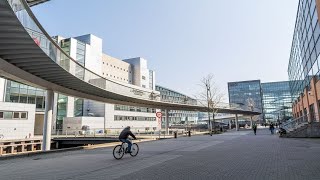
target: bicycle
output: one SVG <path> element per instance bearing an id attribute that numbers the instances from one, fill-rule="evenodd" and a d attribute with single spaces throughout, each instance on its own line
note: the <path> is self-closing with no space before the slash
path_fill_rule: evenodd
<path id="1" fill-rule="evenodd" d="M 122 158 L 125 155 L 123 154 L 127 154 L 128 144 L 124 142 L 121 143 L 123 144 L 115 146 L 113 150 L 113 154 L 114 158 L 118 160 Z M 139 147 L 136 143 L 132 143 L 132 139 L 128 139 L 132 144 L 131 151 L 130 155 L 133 157 L 137 156 L 137 155 L 139 151 Z"/>

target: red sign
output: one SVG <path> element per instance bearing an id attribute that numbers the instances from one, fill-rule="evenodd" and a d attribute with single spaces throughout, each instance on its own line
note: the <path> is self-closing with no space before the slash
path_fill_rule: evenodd
<path id="1" fill-rule="evenodd" d="M 156 112 L 156 117 L 161 118 L 162 117 L 162 113 L 160 112 Z"/>

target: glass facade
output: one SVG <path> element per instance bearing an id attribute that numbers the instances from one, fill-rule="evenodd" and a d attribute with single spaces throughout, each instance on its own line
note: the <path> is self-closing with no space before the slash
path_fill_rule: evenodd
<path id="1" fill-rule="evenodd" d="M 83 116 L 83 110 L 84 100 L 79 98 L 75 98 L 74 101 L 74 117 L 78 117 Z"/>
<path id="2" fill-rule="evenodd" d="M 80 63 L 81 65 L 85 66 L 85 52 L 86 48 L 85 44 L 79 41 L 77 41 L 76 56 L 76 61 Z M 80 79 L 84 79 L 84 72 L 85 74 L 84 68 L 83 68 L 80 66 L 76 66 L 76 70 L 75 75 Z"/>
<path id="3" fill-rule="evenodd" d="M 9 80 L 7 80 L 6 87 L 6 94 L 5 101 L 8 102 L 25 103 L 32 104 L 36 104 L 36 107 L 37 111 L 44 111 L 45 107 L 45 90 L 26 85 L 16 82 Z"/>
<path id="4" fill-rule="evenodd" d="M 153 81 L 154 77 L 153 78 L 154 72 L 151 70 L 149 70 L 149 89 L 153 89 L 154 83 Z"/>
<path id="5" fill-rule="evenodd" d="M 57 114 L 56 129 L 62 129 L 63 122 L 63 118 L 66 117 L 67 113 L 67 106 L 68 100 L 68 96 L 67 96 L 60 94 L 58 95 L 57 108 Z"/>
<path id="6" fill-rule="evenodd" d="M 320 62 L 319 58 L 320 50 L 320 29 L 316 5 L 316 0 L 300 0 L 299 2 L 294 33 L 293 38 L 288 69 L 288 73 L 290 84 L 291 93 L 294 101 L 302 92 L 304 88 L 308 86 L 312 77 L 315 75 L 319 76 L 319 68 Z"/>
<path id="7" fill-rule="evenodd" d="M 263 97 L 263 110 L 264 116 L 266 121 L 283 121 L 287 120 L 292 117 L 292 99 L 290 90 L 289 81 L 285 81 L 281 82 L 277 82 L 263 83 L 261 84 Z"/>
<path id="8" fill-rule="evenodd" d="M 161 86 L 156 85 L 156 91 L 160 92 L 161 101 L 174 103 L 187 104 L 196 105 L 197 101 L 196 100 L 185 95 L 169 89 Z M 179 124 L 196 123 L 198 119 L 198 114 L 197 112 L 189 111 L 176 110 L 172 110 L 169 112 L 170 120 L 170 124 Z M 163 118 L 162 122 L 165 122 Z"/>
<path id="9" fill-rule="evenodd" d="M 249 107 L 249 103 L 248 101 L 252 99 L 254 103 L 254 108 L 256 108 L 262 111 L 263 107 L 262 100 L 262 91 L 261 87 L 260 80 L 254 80 L 252 81 L 230 82 L 228 84 L 229 103 L 244 105 Z M 259 120 L 260 120 L 264 119 L 263 115 L 260 115 Z"/>

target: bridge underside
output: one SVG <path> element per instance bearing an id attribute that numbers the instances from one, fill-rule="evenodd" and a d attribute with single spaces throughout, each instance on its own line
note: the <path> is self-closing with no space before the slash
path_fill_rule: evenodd
<path id="1" fill-rule="evenodd" d="M 0 76 L 16 81 L 50 90 L 64 94 L 82 98 L 94 100 L 107 103 L 128 105 L 149 107 L 162 109 L 166 109 L 192 111 L 200 111 L 205 112 L 208 108 L 197 105 L 180 104 L 163 102 L 152 100 L 133 97 L 130 95 L 118 93 L 117 89 L 123 88 L 123 86 L 114 83 L 115 88 L 107 86 L 111 91 L 98 87 L 79 78 L 67 71 L 54 61 L 44 52 L 30 35 L 21 22 L 24 21 L 28 21 L 28 17 L 35 22 L 39 31 L 41 31 L 42 27 L 35 18 L 31 12 L 28 13 L 29 7 L 21 1 L 17 9 L 22 12 L 19 16 L 28 16 L 18 19 L 17 15 L 12 9 L 7 0 L 0 0 Z M 221 113 L 226 113 L 250 115 L 257 115 L 261 112 L 255 112 L 238 109 L 220 108 L 218 112 Z M 48 43 L 49 48 L 53 45 Z"/>

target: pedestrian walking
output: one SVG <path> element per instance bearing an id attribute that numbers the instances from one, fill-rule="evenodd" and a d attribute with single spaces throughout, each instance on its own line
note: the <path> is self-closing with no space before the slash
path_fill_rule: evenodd
<path id="1" fill-rule="evenodd" d="M 270 129 L 272 136 L 274 134 L 274 130 L 275 128 L 273 122 L 271 122 L 269 126 L 269 131 Z"/>
<path id="2" fill-rule="evenodd" d="M 256 124 L 253 124 L 252 128 L 254 132 L 254 133 L 256 136 L 257 126 Z"/>

